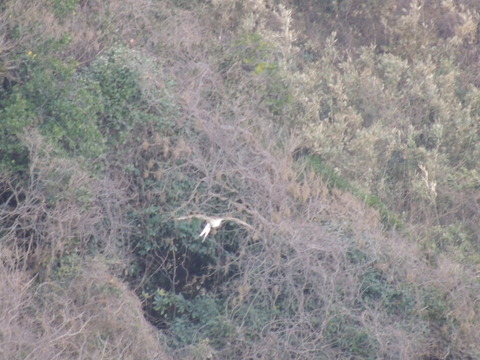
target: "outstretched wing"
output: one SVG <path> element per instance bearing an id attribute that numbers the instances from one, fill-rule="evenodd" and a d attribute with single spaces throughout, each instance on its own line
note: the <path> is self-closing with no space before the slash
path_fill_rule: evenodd
<path id="1" fill-rule="evenodd" d="M 199 236 L 203 238 L 202 243 L 206 239 L 212 228 L 219 227 L 223 221 L 230 221 L 236 223 L 241 226 L 251 231 L 256 232 L 256 230 L 249 224 L 239 219 L 232 217 L 214 218 L 200 214 L 194 214 L 196 215 L 191 215 L 179 217 L 174 220 L 185 220 L 195 218 L 201 219 L 206 221 L 207 223 L 202 231 Z"/>
<path id="2" fill-rule="evenodd" d="M 197 218 L 208 222 L 212 220 L 212 218 L 208 216 L 206 216 L 202 214 L 194 214 L 196 215 L 191 215 L 179 217 L 178 217 L 174 220 L 185 220 L 195 218 Z"/>
<path id="3" fill-rule="evenodd" d="M 255 229 L 249 224 L 244 221 L 241 220 L 233 217 L 224 217 L 223 220 L 226 221 L 230 221 L 242 226 L 252 231 L 255 231 Z"/>

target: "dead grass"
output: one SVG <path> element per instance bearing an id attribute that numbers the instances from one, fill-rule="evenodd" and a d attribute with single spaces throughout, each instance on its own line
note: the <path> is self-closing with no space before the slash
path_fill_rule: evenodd
<path id="1" fill-rule="evenodd" d="M 0 283 L 0 313 L 2 345 L 1 358 L 46 359 L 167 359 L 159 334 L 145 321 L 139 299 L 113 274 L 121 272 L 128 263 L 127 253 L 121 250 L 129 227 L 125 225 L 123 209 L 127 200 L 118 182 L 111 180 L 96 180 L 73 161 L 54 156 L 52 148 L 34 130 L 24 136 L 30 150 L 30 178 L 23 182 L 4 174 L 2 178 L 2 207 L 0 215 L 2 224 Z"/>
<path id="2" fill-rule="evenodd" d="M 30 151 L 30 168 L 29 179 L 24 182 L 5 174 L 2 179 L 2 192 L 5 204 L 1 211 L 1 215 L 7 230 L 3 235 L 3 244 L 12 254 L 16 254 L 17 267 L 23 270 L 30 270 L 35 274 L 40 273 L 43 279 L 49 279 L 53 267 L 61 256 L 73 254 L 86 254 L 94 248 L 98 249 L 113 257 L 118 256 L 125 235 L 129 229 L 124 223 L 122 206 L 128 199 L 124 197 L 120 183 L 105 179 L 97 180 L 73 161 L 55 156 L 51 145 L 46 143 L 37 131 L 26 132 L 24 140 Z"/>
<path id="3" fill-rule="evenodd" d="M 116 278 L 110 274 L 105 264 L 105 259 L 95 259 L 88 263 L 83 263 L 81 268 L 70 283 L 62 285 L 54 282 L 46 282 L 39 284 L 37 280 L 26 272 L 3 267 L 0 272 L 1 286 L 0 293 L 1 309 L 0 316 L 2 328 L 0 332 L 2 339 L 1 356 L 6 359 L 21 358 L 28 359 L 168 359 L 157 332 L 146 323 L 138 298 Z"/>

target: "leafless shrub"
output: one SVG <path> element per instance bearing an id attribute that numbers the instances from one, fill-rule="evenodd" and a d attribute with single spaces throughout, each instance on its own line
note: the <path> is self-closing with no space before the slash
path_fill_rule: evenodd
<path id="1" fill-rule="evenodd" d="M 30 151 L 30 168 L 29 177 L 24 186 L 19 180 L 13 181 L 7 174 L 2 177 L 3 205 L 1 212 L 4 232 L 2 244 L 20 261 L 15 265 L 24 270 L 30 270 L 34 273 L 41 272 L 47 279 L 51 274 L 52 267 L 60 257 L 66 254 L 86 254 L 93 247 L 114 257 L 118 255 L 119 247 L 128 231 L 128 226 L 124 225 L 122 205 L 127 201 L 119 184 L 105 179 L 98 181 L 84 171 L 71 160 L 53 156 L 53 150 L 36 131 L 26 132 L 25 141 Z"/>
<path id="2" fill-rule="evenodd" d="M 229 100 L 228 91 L 213 64 L 206 59 L 202 64 L 185 62 L 184 75 L 196 74 L 193 84 L 185 82 L 186 88 L 181 89 L 185 97 L 184 110 L 188 115 L 184 121 L 190 136 L 190 153 L 186 160 L 190 168 L 194 168 L 205 191 L 196 193 L 177 211 L 225 215 L 220 210 L 248 222 L 257 230 L 237 233 L 241 245 L 236 255 L 225 267 L 235 266 L 239 268 L 238 274 L 221 290 L 229 294 L 227 314 L 238 335 L 231 345 L 212 356 L 244 358 L 331 358 L 340 355 L 344 350 L 337 346 L 339 340 L 332 337 L 331 323 L 338 317 L 348 319 L 364 330 L 384 355 L 395 351 L 395 359 L 410 359 L 421 346 L 419 340 L 405 330 L 396 328 L 396 343 L 380 329 L 392 329 L 392 319 L 386 314 L 374 311 L 356 312 L 354 305 L 360 297 L 361 274 L 369 264 L 360 265 L 351 263 L 346 255 L 349 249 L 361 247 L 375 260 L 377 236 L 378 215 L 369 210 L 355 198 L 344 194 L 329 195 L 326 186 L 309 170 L 293 162 L 292 153 L 298 142 L 293 136 L 277 133 L 266 113 L 258 110 L 259 103 L 245 95 L 237 97 L 234 103 Z M 255 82 L 262 79 L 243 79 L 238 76 L 238 88 L 255 89 Z M 419 335 L 422 327 L 414 324 L 409 330 Z M 346 234 L 344 229 L 350 227 L 353 233 Z M 367 223 L 353 219 L 370 219 Z"/>
<path id="3" fill-rule="evenodd" d="M 46 359 L 142 358 L 149 359 L 166 359 L 160 339 L 144 318 L 138 297 L 111 273 L 120 272 L 129 260 L 127 254 L 119 251 L 120 245 L 126 247 L 125 239 L 128 229 L 124 219 L 123 208 L 127 200 L 120 181 L 94 179 L 73 161 L 54 155 L 53 150 L 35 130 L 25 133 L 25 141 L 30 151 L 30 167 L 29 178 L 24 182 L 11 179 L 8 174 L 2 175 L 2 206 L 0 214 L 2 221 L 2 236 L 0 244 L 0 313 L 2 345 L 1 356 L 5 358 Z M 86 257 L 93 252 L 101 255 L 96 258 Z"/>
<path id="4" fill-rule="evenodd" d="M 63 7 L 61 3 L 57 4 L 47 1 L 38 1 L 33 4 L 23 0 L 5 1 L 5 11 L 2 10 L 0 58 L 10 53 L 29 52 L 44 45 L 49 51 L 49 55 L 65 59 L 74 59 L 81 64 L 88 64 L 100 53 L 116 44 L 120 43 L 134 48 L 139 46 L 155 48 L 159 45 L 155 30 L 158 25 L 158 19 L 168 15 L 167 7 L 163 2 L 154 4 L 151 0 L 137 1 L 118 1 L 114 0 L 102 2 L 88 1 L 81 1 L 74 9 L 65 9 L 59 13 L 55 14 L 55 7 Z M 7 63 L 5 69 L 0 69 L 2 73 L 6 70 L 10 72 L 16 68 L 18 64 L 14 63 Z M 60 42 L 64 45 L 56 48 L 50 45 L 52 40 Z M 18 33 L 13 37 L 6 37 L 14 28 Z"/>
<path id="5" fill-rule="evenodd" d="M 422 292 L 432 286 L 445 294 L 451 294 L 453 289 L 440 287 L 441 276 L 433 269 L 418 246 L 395 235 L 382 232 L 378 214 L 350 194 L 329 190 L 317 177 L 292 159 L 291 152 L 300 143 L 297 138 L 272 126 L 270 116 L 259 100 L 264 89 L 261 77 L 244 71 L 234 64 L 226 70 L 221 71 L 205 49 L 194 42 L 186 46 L 190 54 L 176 64 L 173 72 L 179 81 L 179 95 L 183 100 L 183 117 L 179 120 L 189 137 L 189 152 L 184 160 L 196 175 L 205 192 L 195 192 L 177 211 L 220 215 L 227 214 L 249 222 L 257 231 L 237 232 L 240 244 L 237 254 L 226 267 L 235 266 L 240 269 L 234 279 L 221 289 L 229 294 L 227 313 L 238 334 L 229 348 L 211 354 L 215 357 L 260 358 L 331 358 L 344 356 L 346 350 L 339 344 L 348 337 L 347 331 L 335 333 L 331 326 L 343 319 L 364 333 L 375 355 L 393 359 L 427 358 L 431 356 L 446 356 L 448 344 L 456 330 L 452 327 L 435 343 L 435 325 L 429 323 L 419 304 L 407 320 L 379 305 L 361 309 L 356 306 L 362 297 L 362 276 L 368 271 L 377 271 L 385 277 L 385 286 L 398 289 L 411 288 L 412 303 L 423 304 Z M 357 89 L 361 94 L 374 99 L 383 92 L 374 78 L 367 88 Z M 358 147 L 374 145 L 373 139 L 378 128 L 372 127 L 368 136 L 358 140 Z M 349 258 L 350 251 L 361 251 L 369 260 L 365 263 L 356 263 Z M 182 18 L 169 20 L 180 28 L 189 16 L 186 12 Z M 457 341 L 452 353 L 459 357 L 464 345 Z M 476 290 L 467 290 L 461 295 L 474 300 Z M 196 357 L 187 348 L 182 356 Z M 472 329 L 470 321 L 462 320 L 465 328 Z M 222 38 L 228 38 L 228 27 L 223 29 Z M 219 5 L 234 11 L 229 2 Z M 466 342 L 475 332 L 462 335 Z M 338 90 L 341 98 L 344 89 L 339 85 Z M 447 304 L 455 309 L 455 300 Z M 332 54 L 332 64 L 339 60 Z M 243 20 L 236 18 L 236 27 Z M 325 139 L 335 145 L 335 139 Z M 368 164 L 368 152 L 363 160 Z"/>
<path id="6" fill-rule="evenodd" d="M 3 266 L 0 272 L 1 285 L 0 292 L 0 315 L 2 342 L 0 353 L 3 358 L 16 358 L 20 356 L 25 359 L 90 359 L 107 358 L 164 359 L 168 358 L 162 349 L 161 340 L 143 317 L 141 307 L 137 297 L 132 293 L 116 278 L 110 274 L 102 259 L 97 259 L 82 265 L 72 282 L 66 287 L 54 282 L 47 282 L 37 285 L 35 278 L 31 278 L 26 272 L 12 271 Z"/>

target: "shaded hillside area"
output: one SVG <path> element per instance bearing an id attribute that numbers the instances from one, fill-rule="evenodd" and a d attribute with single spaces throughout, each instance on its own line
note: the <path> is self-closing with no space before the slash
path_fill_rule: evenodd
<path id="1" fill-rule="evenodd" d="M 0 8 L 0 359 L 371 359 L 480 359 L 480 118 L 479 38 L 480 4 L 473 0 L 420 1 L 290 0 L 64 0 L 6 0 Z M 228 218 L 202 241 L 200 235 L 207 217 Z"/>

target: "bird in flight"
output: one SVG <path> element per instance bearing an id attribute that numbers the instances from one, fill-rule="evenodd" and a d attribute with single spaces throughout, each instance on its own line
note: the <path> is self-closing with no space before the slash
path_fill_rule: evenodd
<path id="1" fill-rule="evenodd" d="M 206 224 L 202 231 L 199 235 L 199 237 L 203 237 L 202 242 L 204 241 L 209 234 L 211 230 L 217 228 L 221 226 L 222 222 L 227 221 L 231 221 L 248 228 L 251 230 L 254 230 L 252 226 L 245 222 L 241 220 L 232 217 L 216 218 L 209 217 L 201 214 L 196 214 L 198 215 L 193 215 L 180 217 L 175 220 L 185 220 L 193 218 L 198 218 L 206 221 Z"/>
<path id="2" fill-rule="evenodd" d="M 212 228 L 218 228 L 221 224 L 224 219 L 220 218 L 214 218 L 209 221 L 206 224 L 199 236 L 202 237 L 203 235 L 203 239 L 202 242 L 204 241 L 210 232 Z"/>

